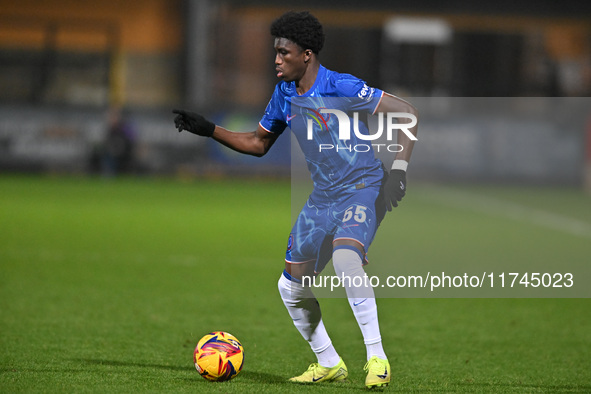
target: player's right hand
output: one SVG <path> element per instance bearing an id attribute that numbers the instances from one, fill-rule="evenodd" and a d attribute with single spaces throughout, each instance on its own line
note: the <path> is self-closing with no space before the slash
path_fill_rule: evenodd
<path id="1" fill-rule="evenodd" d="M 179 132 L 185 130 L 197 135 L 209 137 L 213 135 L 215 128 L 215 124 L 211 122 L 199 114 L 183 110 L 175 109 L 172 112 L 178 115 L 174 119 L 175 126 Z"/>

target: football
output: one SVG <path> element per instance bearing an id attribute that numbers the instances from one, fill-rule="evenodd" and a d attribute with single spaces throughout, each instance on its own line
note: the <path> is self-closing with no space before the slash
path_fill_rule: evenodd
<path id="1" fill-rule="evenodd" d="M 237 338 L 226 332 L 216 331 L 203 336 L 199 341 L 194 351 L 194 361 L 195 367 L 201 376 L 210 381 L 226 381 L 235 377 L 241 370 L 243 366 L 244 356 L 244 350 L 242 345 Z"/>

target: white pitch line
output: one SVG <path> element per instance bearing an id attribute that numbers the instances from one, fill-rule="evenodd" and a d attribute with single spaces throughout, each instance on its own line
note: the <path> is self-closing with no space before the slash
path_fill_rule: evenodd
<path id="1" fill-rule="evenodd" d="M 559 214 L 543 210 L 533 208 L 512 202 L 475 193 L 439 186 L 426 186 L 424 189 L 429 191 L 427 199 L 432 201 L 444 203 L 446 205 L 486 214 L 493 216 L 501 216 L 510 219 L 532 224 L 573 235 L 585 238 L 591 238 L 591 223 L 579 220 Z"/>

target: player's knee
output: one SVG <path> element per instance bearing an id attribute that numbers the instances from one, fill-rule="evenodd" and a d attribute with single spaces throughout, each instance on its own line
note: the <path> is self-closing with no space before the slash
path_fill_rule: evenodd
<path id="1" fill-rule="evenodd" d="M 280 276 L 279 280 L 278 281 L 278 289 L 280 294 L 282 298 L 286 298 L 286 294 L 287 296 L 291 291 L 291 280 L 286 277 L 285 274 L 285 270 Z"/>
<path id="2" fill-rule="evenodd" d="M 278 281 L 278 288 L 282 299 L 287 300 L 300 299 L 305 294 L 306 290 L 302 285 L 301 281 L 291 276 L 288 272 L 284 270 L 281 275 Z"/>
<path id="3" fill-rule="evenodd" d="M 343 274 L 350 275 L 352 274 L 363 275 L 364 271 L 362 267 L 362 256 L 361 252 L 357 249 L 353 247 L 336 247 L 333 253 L 333 264 L 335 271 L 339 276 Z"/>

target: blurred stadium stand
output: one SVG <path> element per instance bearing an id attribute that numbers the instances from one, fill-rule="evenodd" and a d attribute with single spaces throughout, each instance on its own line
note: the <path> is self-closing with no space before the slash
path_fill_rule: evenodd
<path id="1" fill-rule="evenodd" d="M 197 109 L 224 125 L 241 131 L 254 129 L 276 83 L 268 24 L 283 12 L 296 6 L 290 2 L 255 0 L 145 0 L 86 2 L 28 0 L 19 2 L 0 0 L 0 172 L 38 171 L 89 173 L 92 153 L 106 134 L 108 108 L 119 105 L 129 110 L 138 132 L 135 173 L 192 176 L 256 175 L 263 176 L 289 176 L 290 140 L 282 137 L 268 156 L 259 159 L 237 155 L 209 141 L 174 132 L 170 110 L 178 106 Z M 420 103 L 431 97 L 571 97 L 578 111 L 567 127 L 555 119 L 530 117 L 527 121 L 509 121 L 500 126 L 486 118 L 455 118 L 450 114 L 432 119 L 424 118 L 413 164 L 414 175 L 426 178 L 496 180 L 582 184 L 584 164 L 588 97 L 591 93 L 591 4 L 574 1 L 497 1 L 493 3 L 422 0 L 404 3 L 379 0 L 370 2 L 316 0 L 297 2 L 297 9 L 311 9 L 325 25 L 327 40 L 320 59 L 326 67 L 364 77 L 368 83 Z M 504 167 L 513 160 L 516 172 Z M 500 148 L 491 150 L 491 137 Z M 454 98 L 447 105 L 458 105 Z"/>

